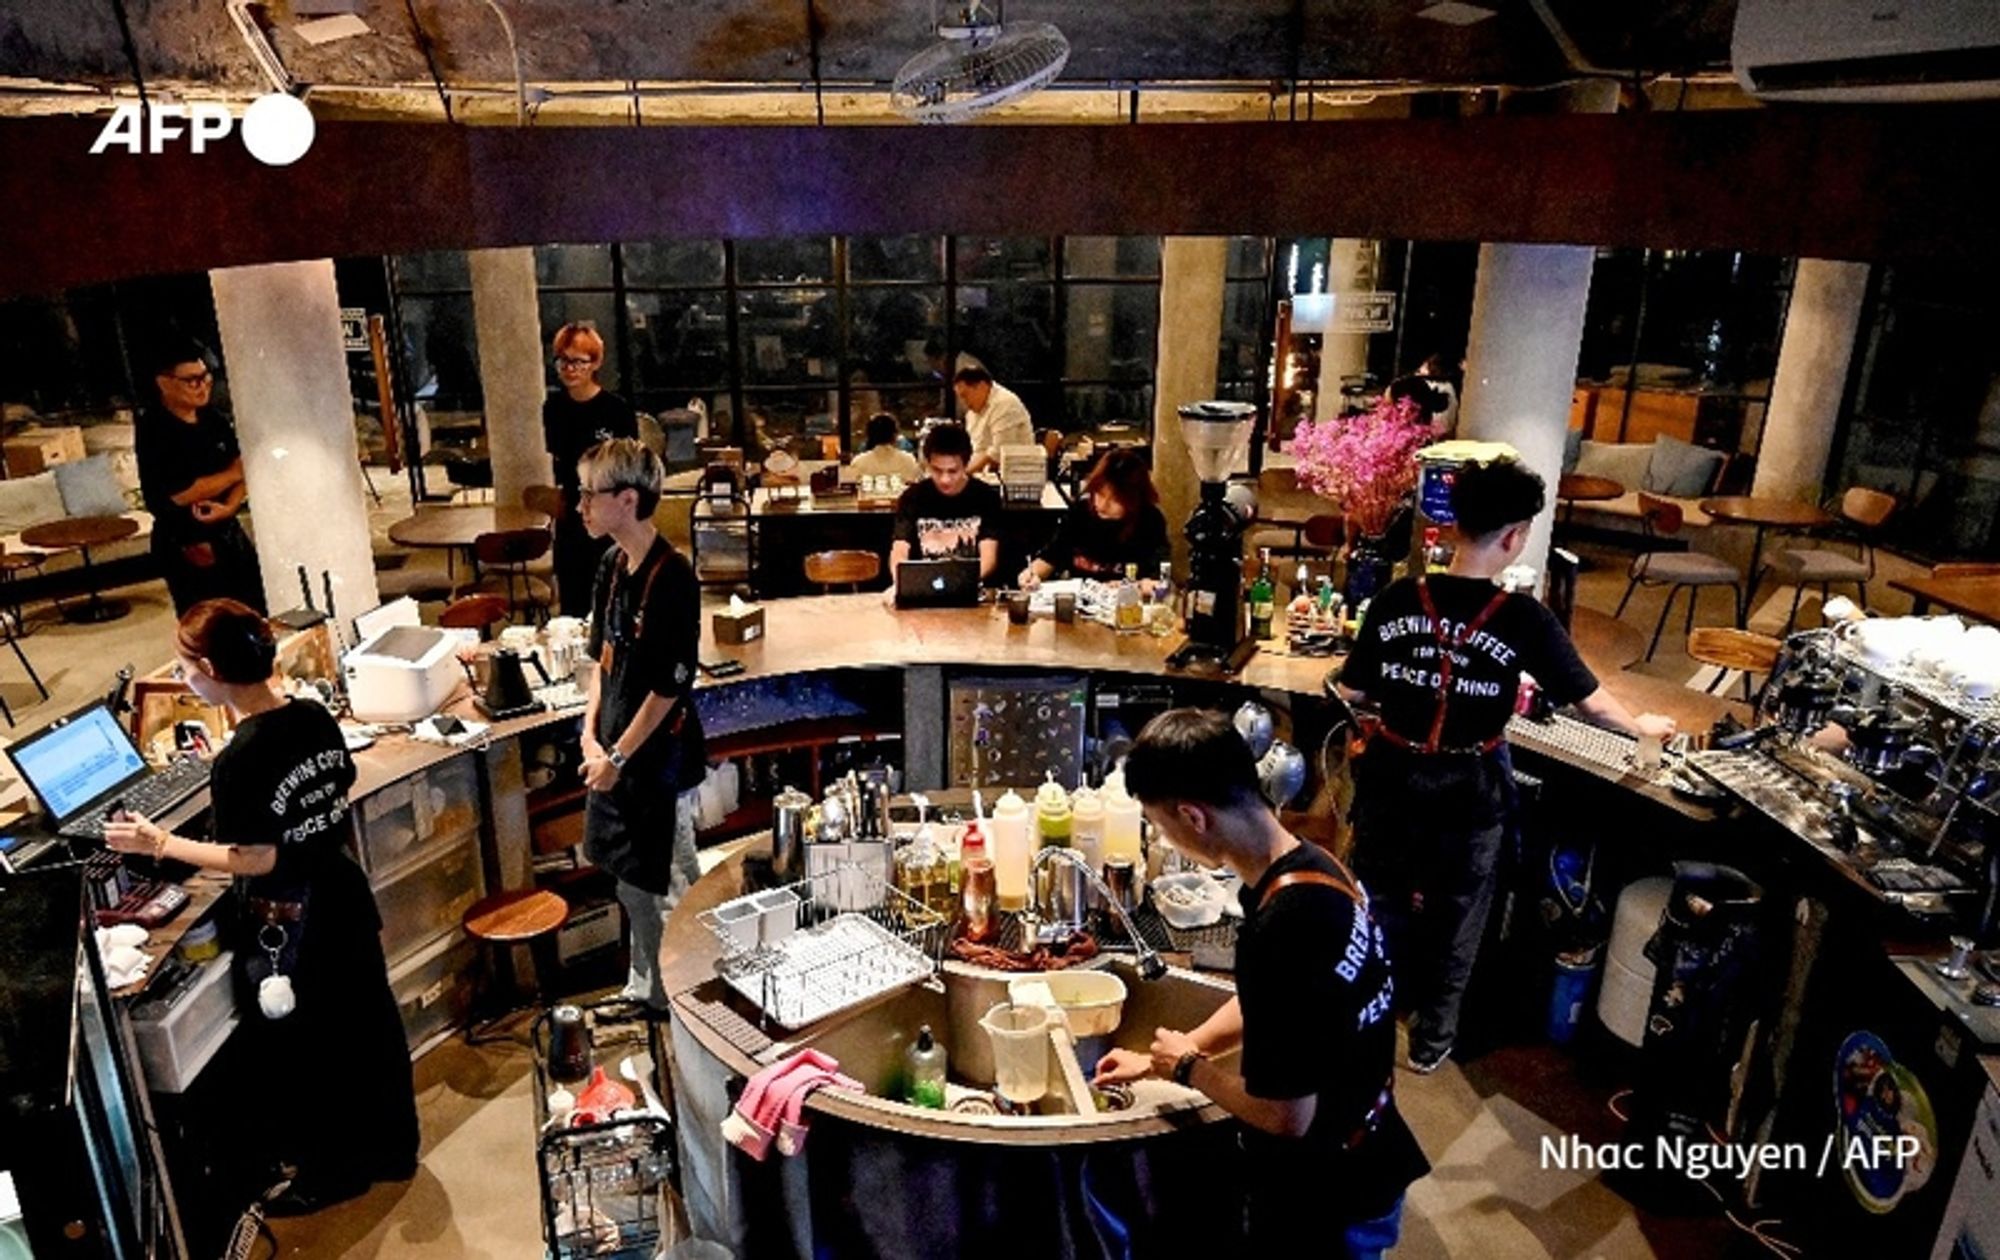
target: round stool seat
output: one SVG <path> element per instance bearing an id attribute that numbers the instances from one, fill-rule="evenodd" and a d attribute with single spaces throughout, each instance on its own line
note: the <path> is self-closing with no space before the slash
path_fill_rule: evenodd
<path id="1" fill-rule="evenodd" d="M 482 941 L 509 943 L 525 942 L 555 932 L 565 924 L 569 915 L 569 904 L 559 894 L 543 889 L 521 889 L 500 892 L 482 899 L 467 910 L 463 919 L 463 927 L 468 934 Z"/>

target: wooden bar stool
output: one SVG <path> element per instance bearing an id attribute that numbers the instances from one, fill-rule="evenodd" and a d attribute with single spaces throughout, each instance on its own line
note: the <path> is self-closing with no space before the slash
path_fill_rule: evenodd
<path id="1" fill-rule="evenodd" d="M 1751 683 L 1752 672 L 1769 676 L 1783 646 L 1779 639 L 1764 634 L 1733 628 L 1703 627 L 1689 632 L 1687 651 L 1688 657 L 1701 664 L 1713 666 L 1721 670 L 1705 689 L 1713 694 L 1730 670 L 1741 671 L 1746 701 L 1754 699 Z"/>
<path id="2" fill-rule="evenodd" d="M 514 980 L 511 953 L 512 946 L 524 945 L 530 948 L 535 977 L 533 1008 L 541 1009 L 547 978 L 555 972 L 557 963 L 554 948 L 556 934 L 569 919 L 569 903 L 558 894 L 541 888 L 506 890 L 481 899 L 466 911 L 461 922 L 464 930 L 493 956 L 507 955 L 509 979 Z M 504 1038 L 506 1034 L 497 1031 L 498 1025 L 522 1008 L 511 1006 L 496 1016 L 467 1030 L 467 1043 L 476 1045 Z"/>
<path id="3" fill-rule="evenodd" d="M 439 616 L 439 626 L 444 628 L 477 630 L 483 642 L 489 638 L 492 625 L 509 619 L 511 611 L 507 598 L 494 594 L 471 595 L 455 600 L 446 607 Z"/>
<path id="4" fill-rule="evenodd" d="M 803 563 L 806 580 L 824 588 L 836 585 L 846 585 L 855 592 L 879 579 L 882 569 L 881 559 L 872 552 L 861 550 L 829 550 L 808 555 Z"/>

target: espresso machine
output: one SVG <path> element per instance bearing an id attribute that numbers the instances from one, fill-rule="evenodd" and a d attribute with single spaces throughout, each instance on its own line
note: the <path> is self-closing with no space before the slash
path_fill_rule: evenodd
<path id="1" fill-rule="evenodd" d="M 1178 412 L 1192 467 L 1201 484 L 1200 499 L 1184 530 L 1190 544 L 1190 576 L 1185 589 L 1185 642 L 1168 657 L 1168 665 L 1181 669 L 1199 662 L 1215 662 L 1225 673 L 1237 673 L 1256 649 L 1256 641 L 1246 636 L 1242 609 L 1242 534 L 1247 522 L 1225 499 L 1229 476 L 1246 450 L 1258 413 L 1252 404 L 1228 401 L 1202 401 L 1182 405 Z"/>

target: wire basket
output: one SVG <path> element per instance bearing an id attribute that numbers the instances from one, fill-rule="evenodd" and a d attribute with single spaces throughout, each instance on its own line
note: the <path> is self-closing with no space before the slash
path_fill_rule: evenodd
<path id="1" fill-rule="evenodd" d="M 717 965 L 717 975 L 761 1012 L 767 1023 L 790 1032 L 936 974 L 948 942 L 950 918 L 896 888 L 876 871 L 843 862 L 793 884 L 729 902 L 697 915 L 723 943 L 725 956 Z"/>
<path id="2" fill-rule="evenodd" d="M 558 1260 L 579 1260 L 583 1257 L 649 1259 L 659 1250 L 674 1173 L 674 1136 L 670 1119 L 656 1114 L 627 1114 L 599 1123 L 552 1127 L 546 1101 L 557 1083 L 549 1075 L 551 1016 L 545 1011 L 533 1025 L 536 1087 L 537 1157 L 547 1255 Z M 644 1052 L 655 1066 L 655 1083 L 664 1052 L 658 1024 L 631 1002 L 615 1001 L 582 1005 L 591 1029 L 593 1060 L 616 1078 L 619 1059 Z M 580 1092 L 581 1082 L 567 1086 Z"/>

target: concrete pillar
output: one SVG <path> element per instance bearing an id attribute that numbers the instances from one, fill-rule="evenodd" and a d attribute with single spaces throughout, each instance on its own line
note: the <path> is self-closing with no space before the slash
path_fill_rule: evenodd
<path id="1" fill-rule="evenodd" d="M 1319 380 L 1316 391 L 1314 420 L 1322 421 L 1339 416 L 1344 400 L 1341 394 L 1342 377 L 1364 374 L 1368 368 L 1369 335 L 1365 333 L 1328 333 L 1322 339 Z M 1378 247 L 1375 241 L 1336 238 L 1329 243 L 1327 290 L 1335 295 L 1334 318 L 1342 316 L 1340 301 L 1343 294 L 1374 290 Z"/>
<path id="2" fill-rule="evenodd" d="M 1490 244 L 1481 247 L 1470 327 L 1465 392 L 1459 423 L 1460 437 L 1509 443 L 1549 487 L 1548 505 L 1536 520 L 1522 562 L 1544 569 L 1555 507 L 1554 491 L 1560 474 L 1595 250 L 1589 246 Z"/>
<path id="3" fill-rule="evenodd" d="M 546 393 L 544 363 L 550 352 L 542 339 L 533 248 L 468 250 L 488 449 L 492 464 L 495 503 L 518 506 L 526 486 L 554 484 L 552 465 L 544 446 L 541 418 Z"/>
<path id="4" fill-rule="evenodd" d="M 1812 502 L 1822 499 L 1830 449 L 1840 413 L 1865 298 L 1869 269 L 1867 264 L 1802 258 L 1798 260 L 1774 382 L 1764 421 L 1752 493 L 1756 495 Z"/>
<path id="5" fill-rule="evenodd" d="M 210 276 L 258 552 L 269 607 L 275 612 L 300 606 L 297 567 L 306 566 L 319 602 L 323 573 L 331 575 L 343 637 L 351 637 L 352 618 L 378 605 L 366 495 L 361 469 L 333 263 L 324 260 L 219 270 Z"/>
<path id="6" fill-rule="evenodd" d="M 1199 485 L 1181 435 L 1177 409 L 1185 403 L 1213 398 L 1216 389 L 1218 351 L 1221 335 L 1228 243 L 1223 237 L 1168 237 L 1163 242 L 1160 300 L 1161 308 L 1155 388 L 1153 471 L 1172 542 L 1176 572 L 1186 574 L 1188 558 L 1184 527 L 1199 498 Z"/>

